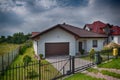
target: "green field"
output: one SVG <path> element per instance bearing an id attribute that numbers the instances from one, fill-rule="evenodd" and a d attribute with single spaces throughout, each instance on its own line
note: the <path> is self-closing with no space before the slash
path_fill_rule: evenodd
<path id="1" fill-rule="evenodd" d="M 2 55 L 6 53 L 8 53 L 14 50 L 20 46 L 16 44 L 3 43 L 0 43 L 0 55 Z"/>

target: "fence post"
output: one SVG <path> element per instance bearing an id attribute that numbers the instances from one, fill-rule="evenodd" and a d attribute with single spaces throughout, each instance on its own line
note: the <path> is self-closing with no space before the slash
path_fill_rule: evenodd
<path id="1" fill-rule="evenodd" d="M 4 56 L 2 54 L 2 73 L 0 74 L 4 75 L 4 58 L 3 60 Z"/>
<path id="2" fill-rule="evenodd" d="M 71 55 L 69 58 L 70 62 L 69 66 L 70 72 L 71 74 L 71 65 L 72 67 L 71 63 L 71 59 L 72 61 Z"/>
<path id="3" fill-rule="evenodd" d="M 108 53 L 108 61 L 109 59 L 109 51 Z"/>
<path id="4" fill-rule="evenodd" d="M 9 52 L 8 55 L 8 67 L 10 65 L 9 58 Z"/>
<path id="5" fill-rule="evenodd" d="M 65 73 L 65 69 L 64 71 L 65 67 L 63 67 L 63 76 Z"/>
<path id="6" fill-rule="evenodd" d="M 41 80 L 41 63 L 39 58 L 39 80 Z"/>
<path id="7" fill-rule="evenodd" d="M 75 63 L 74 62 L 75 58 L 76 57 L 72 56 L 72 74 L 74 74 L 75 67 Z"/>

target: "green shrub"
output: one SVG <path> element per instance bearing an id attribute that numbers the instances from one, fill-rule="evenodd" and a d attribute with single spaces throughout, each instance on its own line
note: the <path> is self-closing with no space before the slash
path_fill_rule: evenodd
<path id="1" fill-rule="evenodd" d="M 43 59 L 43 54 L 38 55 L 40 56 L 40 59 Z"/>
<path id="2" fill-rule="evenodd" d="M 83 49 L 80 51 L 82 55 L 84 54 L 85 50 Z"/>
<path id="3" fill-rule="evenodd" d="M 25 46 L 20 46 L 19 54 L 23 55 L 27 48 L 27 46 L 23 45 Z"/>
<path id="4" fill-rule="evenodd" d="M 26 42 L 24 45 L 20 46 L 19 54 L 23 55 L 27 48 L 31 47 L 32 46 L 32 42 L 28 41 L 30 42 Z"/>
<path id="5" fill-rule="evenodd" d="M 95 51 L 93 47 L 89 52 L 90 58 L 94 59 L 94 57 Z"/>
<path id="6" fill-rule="evenodd" d="M 102 50 L 101 49 L 100 54 L 105 55 L 109 55 L 107 54 L 112 55 L 113 49 L 107 49 L 105 50 L 106 49 Z"/>
<path id="7" fill-rule="evenodd" d="M 25 66 L 29 64 L 32 60 L 33 59 L 29 56 L 27 55 L 23 57 L 23 61 Z"/>

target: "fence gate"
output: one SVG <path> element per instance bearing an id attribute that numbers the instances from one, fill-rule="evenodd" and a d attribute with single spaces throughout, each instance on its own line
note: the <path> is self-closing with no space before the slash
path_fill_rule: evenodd
<path id="1" fill-rule="evenodd" d="M 83 59 L 80 57 L 73 57 L 74 59 L 74 64 L 75 68 L 74 66 L 74 72 L 79 72 L 77 71 L 81 72 L 95 65 L 96 64 L 92 61 L 94 60 L 87 60 Z"/>
<path id="2" fill-rule="evenodd" d="M 64 60 L 64 62 L 62 61 L 61 60 L 58 64 L 61 62 L 65 64 L 61 66 L 63 67 L 60 68 L 56 67 L 57 69 L 61 74 L 58 75 L 57 73 L 56 76 L 51 80 L 62 79 L 62 77 L 66 76 L 67 75 L 74 74 L 74 73 L 79 71 L 80 72 L 85 70 L 95 65 L 95 64 L 92 60 L 88 60 L 82 59 L 79 57 L 70 56 L 68 60 Z M 55 67 L 54 64 L 53 66 Z M 59 67 L 60 67 L 60 66 L 59 65 Z"/>

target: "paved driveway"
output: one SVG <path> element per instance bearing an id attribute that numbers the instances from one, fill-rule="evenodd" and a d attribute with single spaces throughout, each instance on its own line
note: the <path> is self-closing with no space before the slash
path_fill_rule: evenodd
<path id="1" fill-rule="evenodd" d="M 69 59 L 69 56 L 65 55 L 66 56 L 55 56 L 47 57 L 46 60 L 51 63 L 60 61 Z"/>
<path id="2" fill-rule="evenodd" d="M 69 56 L 55 56 L 53 57 L 48 57 L 46 60 L 51 63 L 52 63 L 52 64 L 56 69 L 62 73 L 66 73 L 69 69 L 70 71 L 70 63 Z M 91 63 L 91 61 L 85 60 L 79 58 L 75 58 L 75 68 L 77 68 L 85 65 Z M 63 70 L 63 68 L 64 68 L 64 69 Z"/>

